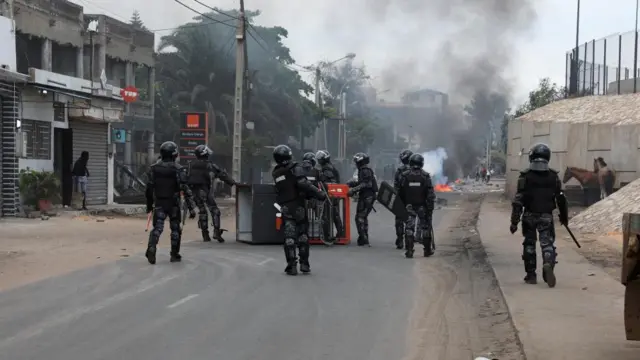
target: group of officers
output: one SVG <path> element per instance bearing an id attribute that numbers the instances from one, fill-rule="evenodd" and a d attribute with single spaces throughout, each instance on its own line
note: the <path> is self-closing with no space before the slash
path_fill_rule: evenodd
<path id="1" fill-rule="evenodd" d="M 273 157 L 276 165 L 272 173 L 283 220 L 284 246 L 286 264 L 285 273 L 289 275 L 298 275 L 298 258 L 301 273 L 310 273 L 307 207 L 308 200 L 320 201 L 334 207 L 333 218 L 337 233 L 341 233 L 342 224 L 336 204 L 331 202 L 325 189 L 327 183 L 339 183 L 339 173 L 331 164 L 329 152 L 323 150 L 304 154 L 300 163 L 293 160 L 292 150 L 287 145 L 280 145 L 274 148 Z M 418 242 L 424 244 L 424 255 L 428 257 L 433 254 L 432 218 L 435 201 L 435 194 L 430 175 L 423 170 L 424 160 L 422 155 L 406 150 L 399 155 L 403 165 L 396 171 L 393 189 L 406 206 L 408 219 L 396 218 L 396 228 L 397 232 L 396 247 L 405 250 L 405 256 L 412 259 L 414 252 L 414 243 Z M 353 158 L 357 171 L 357 178 L 345 182 L 349 186 L 348 197 L 358 196 L 355 218 L 358 235 L 357 246 L 369 246 L 368 217 L 374 207 L 378 190 L 377 180 L 373 170 L 369 167 L 370 159 L 366 153 L 356 153 Z"/>
<path id="2" fill-rule="evenodd" d="M 205 145 L 198 146 L 194 151 L 196 159 L 184 167 L 176 162 L 179 152 L 176 143 L 168 141 L 160 146 L 160 158 L 149 170 L 146 187 L 147 213 L 153 213 L 153 225 L 145 255 L 150 264 L 155 264 L 158 240 L 164 229 L 165 221 L 169 219 L 171 244 L 170 262 L 179 262 L 182 258 L 180 252 L 182 229 L 181 194 L 186 204 L 191 219 L 196 217 L 196 206 L 199 211 L 198 226 L 202 232 L 203 242 L 215 239 L 219 242 L 224 242 L 223 233 L 220 222 L 220 211 L 215 201 L 212 189 L 216 177 L 231 186 L 239 184 L 222 169 L 210 161 L 211 150 Z M 328 184 L 340 184 L 340 174 L 331 162 L 330 154 L 325 150 L 304 154 L 301 163 L 294 161 L 291 149 L 286 144 L 274 147 L 273 158 L 276 164 L 272 173 L 276 191 L 276 202 L 280 205 L 283 222 L 284 248 L 287 266 L 285 272 L 290 275 L 297 275 L 299 258 L 299 270 L 304 273 L 309 273 L 308 205 L 310 200 L 320 201 L 320 206 L 330 210 L 323 213 L 331 214 L 337 237 L 345 233 L 337 202 L 329 198 L 327 192 Z M 396 172 L 394 183 L 395 190 L 406 206 L 409 214 L 407 221 L 396 220 L 397 239 L 395 244 L 398 249 L 406 249 L 405 255 L 409 258 L 413 257 L 415 241 L 423 244 L 425 257 L 433 254 L 431 220 L 434 207 L 435 195 L 429 174 L 423 171 L 424 159 L 420 154 L 412 154 L 408 149 L 399 154 L 402 165 Z M 355 218 L 358 235 L 357 246 L 369 246 L 368 217 L 374 207 L 378 186 L 374 171 L 369 167 L 370 159 L 366 153 L 356 153 L 353 158 L 357 171 L 357 178 L 347 181 L 349 197 L 358 196 Z M 325 219 L 322 225 L 324 235 L 330 234 L 331 220 Z M 207 209 L 211 214 L 213 222 L 213 235 L 209 233 Z M 417 231 L 421 236 L 416 240 L 416 222 L 420 222 Z M 327 237 L 326 241 L 335 241 L 335 237 Z"/>
<path id="3" fill-rule="evenodd" d="M 164 142 L 160 148 L 160 159 L 149 170 L 146 190 L 147 213 L 153 212 L 153 229 L 150 234 L 146 256 L 150 264 L 156 264 L 156 247 L 166 219 L 169 219 L 171 234 L 170 262 L 181 261 L 180 249 L 181 239 L 181 194 L 183 194 L 191 218 L 196 218 L 195 207 L 199 209 L 200 215 L 198 223 L 204 241 L 211 241 L 208 226 L 207 208 L 213 217 L 213 238 L 223 243 L 220 214 L 213 195 L 212 188 L 215 177 L 232 186 L 238 183 L 210 161 L 211 150 L 203 144 L 195 149 L 196 159 L 186 168 L 177 163 L 178 147 L 174 142 Z M 291 149 L 285 145 L 279 145 L 273 150 L 274 168 L 272 174 L 283 221 L 284 245 L 286 264 L 285 272 L 289 275 L 298 275 L 298 257 L 300 272 L 310 273 L 307 205 L 309 200 L 315 199 L 332 208 L 333 220 L 338 235 L 344 231 L 337 204 L 328 199 L 327 184 L 340 183 L 340 175 L 331 162 L 330 154 L 324 150 L 304 155 L 301 163 L 294 161 Z M 522 221 L 523 249 L 522 258 L 526 275 L 524 281 L 530 284 L 537 284 L 537 265 L 536 242 L 539 238 L 543 261 L 542 270 L 543 280 L 552 288 L 557 283 L 554 271 L 556 263 L 555 231 L 552 212 L 557 208 L 561 225 L 568 225 L 568 206 L 557 171 L 548 167 L 552 150 L 545 144 L 536 144 L 529 151 L 530 166 L 521 172 L 517 184 L 517 190 L 512 205 L 510 232 L 514 234 Z M 396 249 L 405 249 L 406 258 L 413 258 L 415 242 L 423 243 L 426 257 L 433 255 L 432 217 L 435 201 L 435 194 L 430 175 L 423 170 L 424 162 L 422 155 L 404 149 L 399 156 L 401 164 L 394 175 L 394 190 L 405 206 L 408 213 L 407 219 L 396 217 Z M 358 196 L 355 218 L 357 229 L 359 246 L 369 246 L 368 217 L 373 208 L 378 188 L 374 171 L 369 167 L 370 157 L 364 153 L 356 153 L 353 158 L 359 176 L 347 182 L 349 197 Z"/>

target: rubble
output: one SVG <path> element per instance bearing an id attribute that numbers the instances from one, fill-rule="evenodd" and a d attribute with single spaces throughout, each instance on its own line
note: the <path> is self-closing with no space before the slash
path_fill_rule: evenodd
<path id="1" fill-rule="evenodd" d="M 604 235 L 614 233 L 620 233 L 622 229 L 622 217 L 624 213 L 640 213 L 640 179 L 637 179 L 606 198 L 592 205 L 582 212 L 573 217 L 570 221 L 570 227 L 575 230 L 585 233 L 590 233 Z"/>

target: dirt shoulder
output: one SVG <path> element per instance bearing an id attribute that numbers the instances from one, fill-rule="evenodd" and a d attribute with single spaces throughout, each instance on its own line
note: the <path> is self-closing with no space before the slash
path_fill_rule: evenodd
<path id="1" fill-rule="evenodd" d="M 446 214 L 435 230 L 437 245 L 436 254 L 430 259 L 420 259 L 422 248 L 418 247 L 415 269 L 420 277 L 425 278 L 420 285 L 412 313 L 410 326 L 407 337 L 409 348 L 414 351 L 406 358 L 411 360 L 428 358 L 449 359 L 458 359 L 481 356 L 492 358 L 520 360 L 524 359 L 518 335 L 513 323 L 506 303 L 482 245 L 477 228 L 477 223 L 483 196 L 479 194 L 461 195 L 459 200 L 451 202 Z"/>
<path id="2" fill-rule="evenodd" d="M 80 216 L 76 217 L 54 217 L 45 221 L 38 219 L 10 219 L 0 221 L 2 236 L 0 243 L 0 291 L 20 286 L 32 282 L 91 266 L 141 254 L 147 246 L 148 234 L 145 230 L 147 217 L 111 217 Z M 201 236 L 195 220 L 188 220 L 183 233 L 183 242 L 201 240 Z M 160 251 L 169 251 L 169 228 L 167 223 L 159 245 Z M 235 217 L 225 216 L 222 220 L 223 228 L 231 230 L 235 229 Z M 228 236 L 228 241 L 232 239 Z"/>

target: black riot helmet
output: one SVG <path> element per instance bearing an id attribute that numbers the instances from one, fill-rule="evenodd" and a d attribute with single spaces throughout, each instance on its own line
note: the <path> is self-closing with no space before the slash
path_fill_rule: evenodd
<path id="1" fill-rule="evenodd" d="M 530 148 L 529 155 L 530 169 L 534 171 L 545 171 L 549 170 L 549 163 L 551 155 L 551 151 L 548 145 L 541 143 L 537 143 Z"/>
<path id="2" fill-rule="evenodd" d="M 167 142 L 162 143 L 160 147 L 160 156 L 162 160 L 167 161 L 175 161 L 178 155 L 178 148 L 177 144 L 171 141 L 167 141 Z"/>
<path id="3" fill-rule="evenodd" d="M 414 169 L 422 169 L 424 166 L 424 158 L 421 154 L 415 153 L 410 156 L 409 161 L 409 166 Z"/>
<path id="4" fill-rule="evenodd" d="M 302 158 L 303 161 L 307 161 L 311 163 L 313 167 L 314 166 L 315 166 L 317 162 L 316 159 L 316 155 L 312 152 L 308 152 L 304 154 Z"/>
<path id="5" fill-rule="evenodd" d="M 292 150 L 286 145 L 279 145 L 274 148 L 273 154 L 273 158 L 276 163 L 280 165 L 286 164 L 292 160 Z"/>
<path id="6" fill-rule="evenodd" d="M 370 160 L 369 156 L 365 153 L 361 152 L 354 154 L 353 160 L 357 167 L 359 168 L 362 166 L 369 164 Z"/>
<path id="7" fill-rule="evenodd" d="M 325 165 L 330 163 L 331 161 L 331 157 L 328 151 L 324 150 L 319 150 L 316 154 L 315 156 L 317 161 L 320 165 Z"/>
<path id="8" fill-rule="evenodd" d="M 414 154 L 413 153 L 411 150 L 407 149 L 405 150 L 404 150 L 399 154 L 399 158 L 402 164 L 407 165 L 408 165 L 410 157 Z"/>
<path id="9" fill-rule="evenodd" d="M 208 160 L 210 155 L 213 154 L 211 150 L 208 146 L 204 145 L 199 145 L 195 148 L 194 153 L 197 159 L 202 160 Z"/>
<path id="10" fill-rule="evenodd" d="M 533 145 L 529 151 L 529 168 L 534 171 L 545 171 L 549 170 L 549 160 L 551 160 L 551 150 L 547 144 L 538 143 L 538 144 Z"/>

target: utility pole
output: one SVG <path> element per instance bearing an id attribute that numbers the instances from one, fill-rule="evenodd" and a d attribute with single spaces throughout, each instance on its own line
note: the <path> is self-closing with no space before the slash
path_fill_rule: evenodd
<path id="1" fill-rule="evenodd" d="M 322 110 L 322 100 L 321 96 L 320 85 L 321 71 L 318 65 L 315 72 L 315 101 L 316 105 L 320 112 L 320 116 L 322 121 L 324 121 L 324 118 Z M 314 139 L 314 149 L 318 150 L 319 146 L 319 142 L 320 130 L 319 123 L 315 130 Z"/>
<path id="2" fill-rule="evenodd" d="M 637 93 L 637 88 L 638 66 L 638 13 L 639 9 L 640 1 L 636 0 L 635 26 L 635 30 L 634 49 L 634 68 L 633 66 L 634 76 L 633 93 Z"/>
<path id="3" fill-rule="evenodd" d="M 235 89 L 234 114 L 232 156 L 232 178 L 236 181 L 242 181 L 241 175 L 242 163 L 241 159 L 242 153 L 242 129 L 244 121 L 244 105 L 246 93 L 247 65 L 246 36 L 246 22 L 244 4 L 244 0 L 240 0 L 240 13 L 236 35 L 236 74 Z"/>

